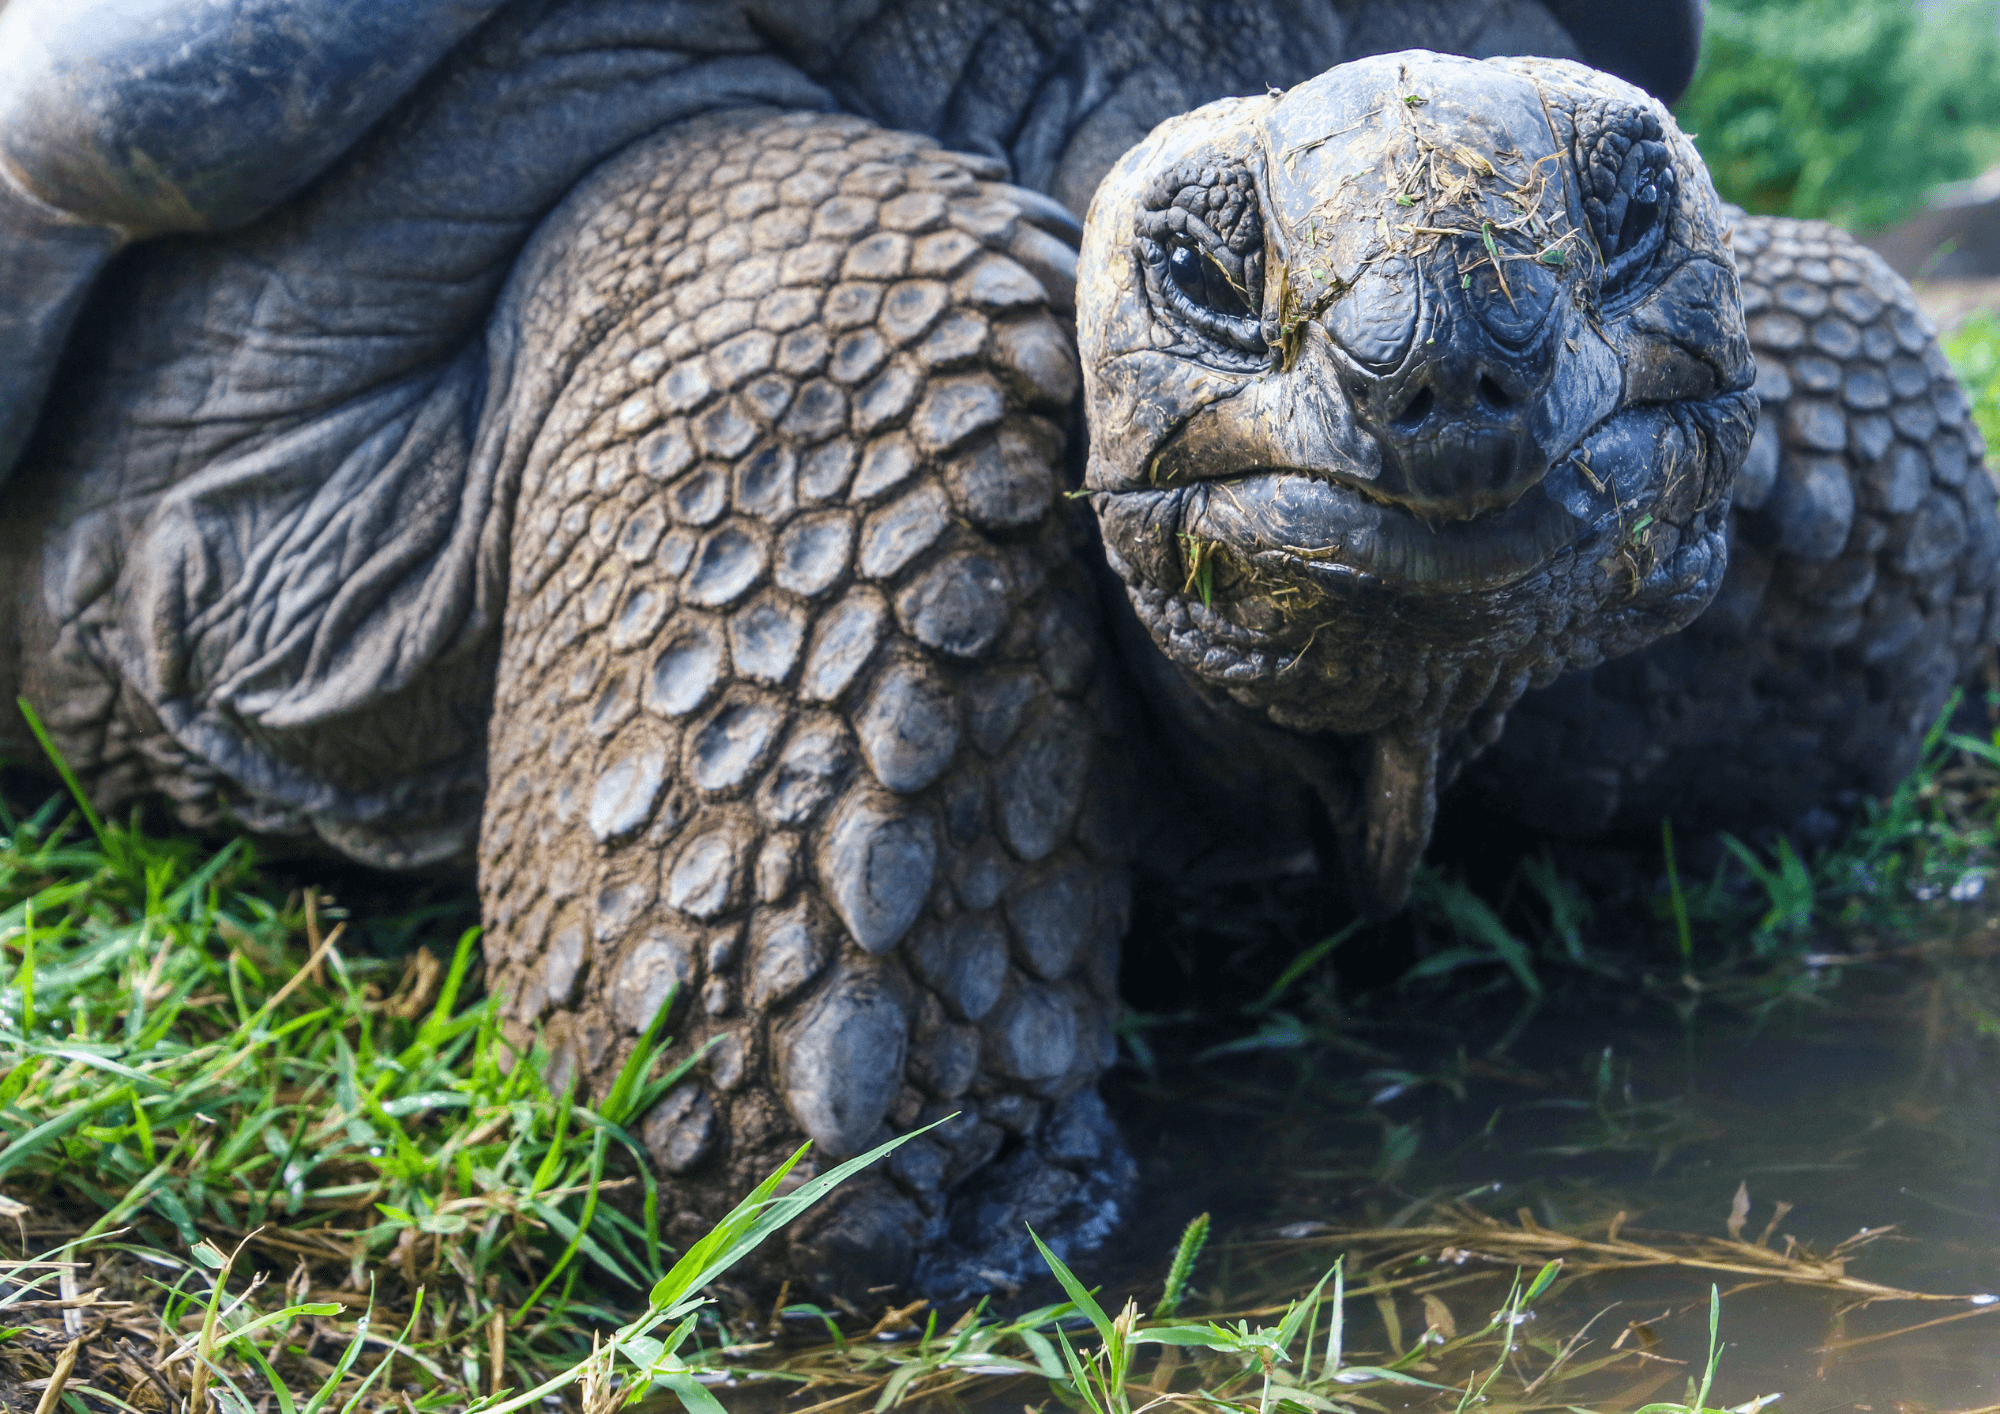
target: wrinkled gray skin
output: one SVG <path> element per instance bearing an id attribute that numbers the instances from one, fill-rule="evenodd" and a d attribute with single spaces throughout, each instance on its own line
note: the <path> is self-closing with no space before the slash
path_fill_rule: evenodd
<path id="1" fill-rule="evenodd" d="M 1100 1101 L 1133 870 L 1267 867 L 1330 815 L 1363 902 L 1393 906 L 1425 841 L 1438 792 L 1469 759 L 1481 790 L 1531 820 L 1596 830 L 1760 809 L 1779 822 L 1874 784 L 1992 637 L 1994 502 L 1963 407 L 1901 285 L 1832 231 L 1737 218 L 1736 246 L 1760 251 L 1739 303 L 1725 214 L 1681 136 L 1641 91 L 1572 65 L 1401 54 L 1314 77 L 1337 62 L 1404 49 L 1595 58 L 1670 92 L 1693 63 L 1692 6 L 1609 23 L 1595 6 L 1504 0 L 1203 5 L 559 1 L 316 8 L 275 0 L 92 8 L 12 0 L 0 16 L 0 404 L 1 691 L 26 693 L 100 804 L 163 798 L 182 822 L 303 836 L 382 868 L 478 868 L 489 974 L 512 1039 L 597 1094 L 671 995 L 673 1033 L 709 1057 L 639 1123 L 665 1184 L 667 1235 L 684 1244 L 805 1137 L 821 1163 L 936 1123 L 793 1230 L 776 1262 L 832 1291 L 972 1292 L 1035 1269 L 1021 1227 L 1079 1246 L 1116 1223 L 1133 1168 Z M 1756 774 L 1773 739 L 1814 754 L 1819 770 Z M 1084 461 L 1092 517 L 1059 494 Z"/>

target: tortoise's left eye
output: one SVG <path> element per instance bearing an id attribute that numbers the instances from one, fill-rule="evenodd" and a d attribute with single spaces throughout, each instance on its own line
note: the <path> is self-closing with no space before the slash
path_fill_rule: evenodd
<path id="1" fill-rule="evenodd" d="M 1170 246 L 1167 263 L 1169 277 L 1175 286 L 1195 305 L 1228 319 L 1248 319 L 1252 313 L 1244 292 L 1237 287 L 1219 265 L 1190 243 L 1179 241 Z"/>
<path id="2" fill-rule="evenodd" d="M 1678 185 L 1670 148 L 1658 136 L 1647 136 L 1633 142 L 1621 153 L 1603 152 L 1589 175 L 1594 190 L 1585 202 L 1605 264 L 1603 287 L 1606 296 L 1614 299 L 1637 286 L 1665 242 L 1673 217 Z"/>
<path id="3" fill-rule="evenodd" d="M 1642 167 L 1634 182 L 1634 189 L 1623 207 L 1621 220 L 1616 230 L 1609 233 L 1606 252 L 1611 264 L 1617 266 L 1621 260 L 1656 247 L 1663 232 L 1663 217 L 1671 208 L 1675 187 L 1675 175 L 1672 167 L 1663 162 L 1657 167 Z"/>

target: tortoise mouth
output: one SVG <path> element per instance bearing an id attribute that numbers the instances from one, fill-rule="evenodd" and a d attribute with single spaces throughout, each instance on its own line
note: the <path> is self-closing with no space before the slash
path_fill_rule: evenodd
<path id="1" fill-rule="evenodd" d="M 1430 520 L 1395 502 L 1373 498 L 1351 485 L 1315 473 L 1286 468 L 1257 468 L 1224 480 L 1209 480 L 1192 488 L 1181 509 L 1181 533 L 1202 542 L 1216 542 L 1241 559 L 1337 586 L 1371 580 L 1441 593 L 1500 590 L 1547 570 L 1550 560 L 1588 535 L 1598 518 L 1581 519 L 1536 484 L 1503 507 L 1469 519 Z M 1607 496 L 1604 515 L 1616 516 Z"/>
<path id="2" fill-rule="evenodd" d="M 1752 426 L 1750 394 L 1728 394 L 1700 402 L 1631 407 L 1597 425 L 1510 504 L 1466 519 L 1437 519 L 1327 470 L 1253 463 L 1233 472 L 1183 483 L 1093 492 L 1090 500 L 1115 562 L 1135 589 L 1142 584 L 1242 620 L 1241 629 L 1292 617 L 1314 599 L 1374 600 L 1383 594 L 1402 599 L 1422 618 L 1477 619 L 1549 584 L 1562 597 L 1599 597 L 1621 579 L 1634 595 L 1681 546 L 1685 532 L 1727 491 Z"/>

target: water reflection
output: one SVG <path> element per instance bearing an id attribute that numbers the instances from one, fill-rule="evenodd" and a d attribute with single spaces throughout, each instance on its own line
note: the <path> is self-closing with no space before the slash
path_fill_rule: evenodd
<path id="1" fill-rule="evenodd" d="M 2000 976 L 1983 956 L 1989 925 L 1954 914 L 1954 945 L 1824 978 L 1810 1000 L 1765 1011 L 1699 1005 L 1685 1021 L 1667 1006 L 1579 996 L 1543 1009 L 1500 1059 L 1440 1048 L 1435 1034 L 1403 1044 L 1381 1029 L 1366 1038 L 1382 1055 L 1372 1067 L 1292 1058 L 1246 1063 L 1201 1085 L 1133 1083 L 1121 1097 L 1162 1211 L 1212 1206 L 1239 1240 L 1205 1267 L 1205 1296 L 1225 1309 L 1302 1290 L 1346 1243 L 1341 1230 L 1434 1225 L 1456 1214 L 1603 1238 L 1622 1211 L 1621 1237 L 1678 1234 L 1761 1243 L 1866 1283 L 1958 1298 L 1942 1302 L 1866 1301 L 1866 1291 L 1816 1288 L 1745 1273 L 1679 1265 L 1585 1274 L 1536 1308 L 1536 1333 L 1553 1349 L 1595 1318 L 1572 1366 L 1619 1349 L 1640 1356 L 1563 1388 L 1557 1404 L 1613 1410 L 1684 1395 L 1686 1373 L 1706 1363 L 1709 1283 L 1722 1287 L 1724 1353 L 1712 1402 L 1728 1408 L 1778 1392 L 1792 1410 L 2000 1410 L 2000 1302 L 1979 1299 L 2000 1292 Z M 1374 1302 L 1350 1303 L 1350 1335 L 1372 1358 L 1393 1356 L 1427 1326 L 1415 1285 L 1395 1297 L 1392 1319 Z M 1430 1250 L 1496 1272 L 1491 1283 L 1448 1294 L 1460 1325 L 1483 1320 L 1504 1296 L 1511 1263 L 1541 1258 L 1500 1242 L 1447 1245 Z M 1166 1214 L 1092 1273 L 1115 1292 L 1157 1283 Z M 1215 1170 L 1217 1152 L 1261 1155 L 1252 1172 Z M 1381 1261 L 1393 1243 L 1356 1247 L 1349 1263 Z M 1659 1243 L 1686 1257 L 1692 1244 L 1663 1236 Z M 1454 1408 L 1417 1399 L 1386 1407 Z M 1150 1245 L 1151 1270 L 1129 1248 Z M 1524 1374 L 1548 1363 L 1531 1353 Z M 1594 1264 L 1579 1251 L 1572 1272 Z"/>

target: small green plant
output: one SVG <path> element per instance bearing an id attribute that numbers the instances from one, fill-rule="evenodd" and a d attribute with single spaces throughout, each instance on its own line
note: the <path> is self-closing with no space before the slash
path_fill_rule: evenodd
<path id="1" fill-rule="evenodd" d="M 1779 836 L 1774 851 L 1774 862 L 1767 865 L 1751 848 L 1733 835 L 1724 835 L 1723 842 L 1765 892 L 1769 906 L 1756 923 L 1752 936 L 1759 954 L 1770 952 L 1781 934 L 1801 935 L 1810 927 L 1819 898 L 1818 884 L 1787 838 Z"/>
<path id="2" fill-rule="evenodd" d="M 1239 1375 L 1199 1393 L 1212 1406 L 1239 1407 L 1238 1386 L 1259 1383 L 1255 1408 L 1263 1412 L 1289 1405 L 1310 1409 L 1329 1408 L 1328 1394 L 1338 1391 L 1351 1398 L 1354 1385 L 1381 1382 L 1432 1388 L 1439 1386 L 1392 1367 L 1345 1365 L 1341 1357 L 1341 1312 L 1345 1301 L 1341 1264 L 1337 1264 L 1303 1297 L 1288 1304 L 1276 1325 L 1251 1327 L 1250 1322 L 1146 1325 L 1130 1299 L 1114 1320 L 1068 1268 L 1031 1230 L 1036 1247 L 1070 1299 L 1070 1308 L 1086 1317 L 1102 1344 L 1080 1353 L 1060 1324 L 1056 1329 L 1068 1379 L 1061 1387 L 1093 1414 L 1135 1414 L 1128 1387 L 1139 1347 L 1150 1344 L 1211 1352 L 1234 1360 Z M 1312 1372 L 1313 1335 L 1327 1282 L 1334 1282 L 1328 1344 L 1319 1374 Z M 1292 1350 L 1304 1333 L 1304 1349 L 1295 1360 Z"/>
<path id="3" fill-rule="evenodd" d="M 1557 1259 L 1544 1264 L 1524 1292 L 1517 1273 L 1506 1302 L 1494 1322 L 1504 1332 L 1502 1349 L 1492 1368 L 1476 1388 L 1470 1378 L 1457 1405 L 1456 1414 L 1466 1414 L 1467 1410 L 1486 1403 L 1488 1390 L 1506 1369 L 1515 1349 L 1522 1312 L 1553 1284 L 1560 1272 L 1562 1263 Z"/>
<path id="4" fill-rule="evenodd" d="M 1532 949 L 1505 926 L 1495 909 L 1463 882 L 1428 870 L 1419 876 L 1415 892 L 1421 904 L 1432 909 L 1453 929 L 1459 944 L 1424 958 L 1405 975 L 1405 982 L 1443 976 L 1469 966 L 1498 964 L 1508 970 L 1532 1003 L 1542 998 L 1544 987 L 1535 967 Z"/>
<path id="5" fill-rule="evenodd" d="M 1155 1314 L 1163 1319 L 1176 1313 L 1184 1295 L 1195 1264 L 1207 1239 L 1210 1225 L 1210 1214 L 1202 1213 L 1188 1223 L 1176 1248 Z"/>
<path id="6" fill-rule="evenodd" d="M 1720 1360 L 1719 1328 L 1720 1308 L 1719 1288 L 1712 1285 L 1709 1306 L 1709 1351 L 1697 1388 L 1693 1376 L 1689 1376 L 1687 1401 L 1683 1403 L 1655 1403 L 1644 1406 L 1635 1414 L 1746 1414 L 1753 1414 L 1767 1403 L 1767 1399 L 1760 1399 L 1735 1411 L 1714 1410 L 1707 1402 Z"/>
<path id="7" fill-rule="evenodd" d="M 1586 942 L 1586 931 L 1592 920 L 1594 911 L 1588 898 L 1560 874 L 1553 853 L 1545 851 L 1523 862 L 1521 876 L 1548 914 L 1550 939 L 1565 960 L 1574 965 L 1589 968 L 1597 966 Z"/>
<path id="8" fill-rule="evenodd" d="M 1441 923 L 1452 934 L 1453 944 L 1429 953 L 1406 972 L 1401 980 L 1405 986 L 1455 974 L 1465 969 L 1500 965 L 1524 994 L 1509 1026 L 1488 1049 L 1490 1055 L 1503 1054 L 1534 1018 L 1545 1000 L 1545 986 L 1536 964 L 1535 950 L 1508 927 L 1497 910 L 1463 881 L 1429 869 L 1420 872 L 1412 892 L 1412 909 Z"/>
<path id="9" fill-rule="evenodd" d="M 1629 1061 L 1621 1065 L 1611 1046 L 1605 1046 L 1591 1068 L 1594 1094 L 1590 1100 L 1568 1096 L 1529 1101 L 1522 1110 L 1557 1114 L 1574 1121 L 1565 1125 L 1555 1141 L 1538 1143 L 1530 1152 L 1564 1158 L 1617 1153 L 1652 1155 L 1652 1169 L 1657 1174 L 1683 1147 L 1716 1137 L 1716 1127 L 1703 1119 L 1684 1094 L 1642 1099 L 1636 1091 Z"/>

